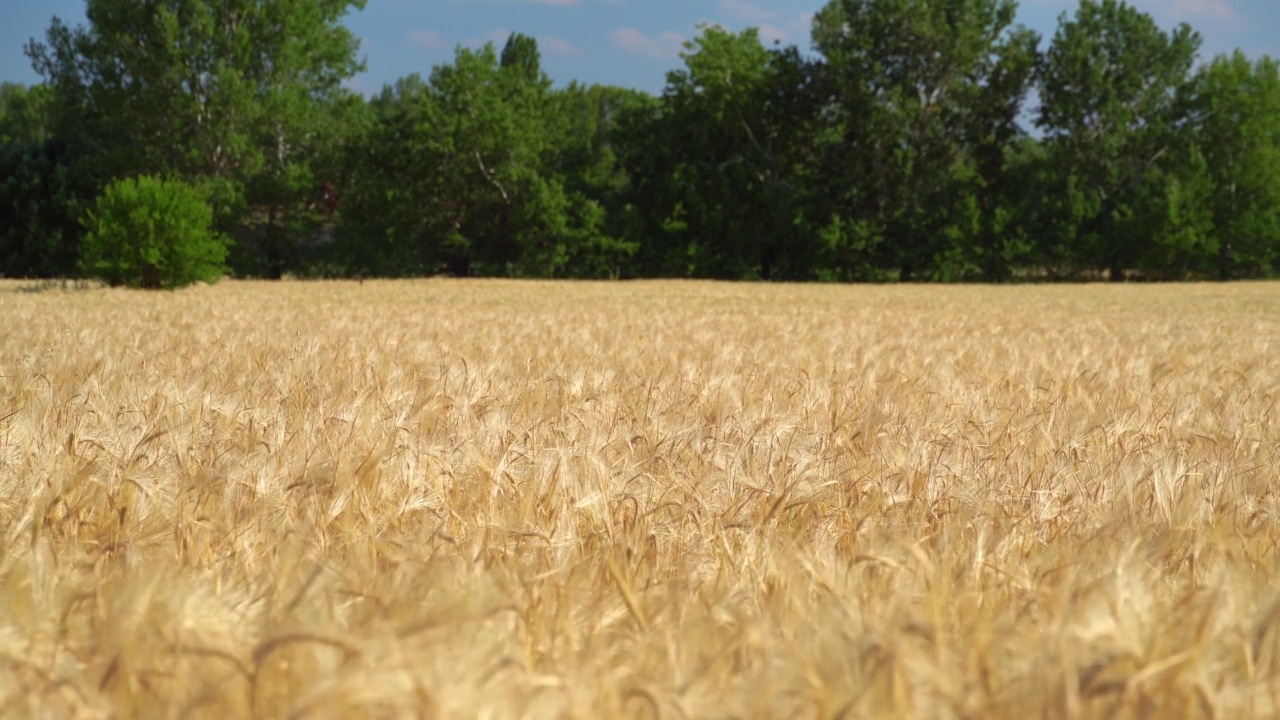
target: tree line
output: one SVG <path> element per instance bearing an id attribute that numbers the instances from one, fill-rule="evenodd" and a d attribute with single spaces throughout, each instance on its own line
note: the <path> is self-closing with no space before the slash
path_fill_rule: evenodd
<path id="1" fill-rule="evenodd" d="M 137 230 L 110 233 L 108 211 L 155 229 L 154 215 L 127 209 L 141 197 L 156 205 L 175 186 L 209 210 L 189 214 L 211 225 L 226 251 L 200 246 L 223 269 L 238 277 L 493 276 L 576 278 L 686 277 L 765 280 L 904 281 L 1245 278 L 1271 275 L 1280 261 L 1280 67 L 1269 57 L 1200 56 L 1201 37 L 1186 24 L 1165 31 L 1148 15 L 1119 0 L 1082 0 L 1047 39 L 1017 23 L 1015 0 L 830 0 L 813 19 L 810 48 L 762 43 L 757 31 L 703 26 L 658 94 L 602 85 L 555 85 L 542 68 L 536 40 L 514 33 L 502 47 L 458 48 L 451 62 L 400 79 L 367 99 L 342 84 L 360 70 L 357 41 L 341 22 L 365 0 L 87 0 L 87 26 L 71 28 L 55 18 L 44 39 L 26 46 L 42 84 L 0 88 L 0 274 L 34 278 L 102 274 L 104 237 L 128 239 Z"/>

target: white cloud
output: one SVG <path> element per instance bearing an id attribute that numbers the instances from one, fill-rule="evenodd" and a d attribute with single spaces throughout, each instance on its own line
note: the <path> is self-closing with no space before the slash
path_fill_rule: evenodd
<path id="1" fill-rule="evenodd" d="M 342 83 L 344 87 L 351 91 L 366 97 L 372 96 L 378 89 L 366 78 L 359 76 L 355 76 L 347 79 Z"/>
<path id="2" fill-rule="evenodd" d="M 1172 0 L 1170 11 L 1173 17 L 1179 20 L 1189 20 L 1200 18 L 1230 19 L 1235 17 L 1235 11 L 1227 0 Z"/>
<path id="3" fill-rule="evenodd" d="M 814 12 L 807 12 L 791 15 L 778 10 L 769 9 L 745 0 L 720 0 L 719 9 L 722 14 L 739 24 L 758 28 L 761 41 L 766 44 L 803 42 L 809 36 Z"/>
<path id="4" fill-rule="evenodd" d="M 572 44 L 568 40 L 554 36 L 546 35 L 541 35 L 536 37 L 539 48 L 544 54 L 549 55 L 564 57 L 578 56 L 583 54 L 583 51 Z"/>
<path id="5" fill-rule="evenodd" d="M 1233 19 L 1238 16 L 1232 0 L 1130 0 L 1130 4 L 1137 9 L 1151 15 L 1159 20 L 1189 21 L 1200 20 L 1224 20 Z M 1030 4 L 1045 7 L 1060 7 L 1070 17 L 1074 15 L 1077 3 L 1070 0 L 1027 0 Z"/>
<path id="6" fill-rule="evenodd" d="M 633 27 L 623 27 L 611 31 L 610 38 L 614 45 L 630 54 L 642 55 L 659 59 L 671 59 L 677 57 L 683 46 L 685 38 L 680 34 L 668 31 L 659 33 L 655 35 L 649 35 Z"/>
<path id="7" fill-rule="evenodd" d="M 582 55 L 583 51 L 566 39 L 550 35 L 541 35 L 536 37 L 540 51 L 547 55 L 566 57 Z M 441 50 L 450 49 L 453 45 L 445 36 L 435 30 L 413 30 L 408 33 L 408 40 L 411 44 L 431 50 Z M 511 33 L 506 28 L 497 28 L 462 40 L 459 44 L 465 47 L 478 48 L 487 43 L 491 43 L 500 48 L 505 44 Z"/>
<path id="8" fill-rule="evenodd" d="M 528 4 L 535 4 L 562 7 L 574 6 L 580 4 L 582 0 L 515 0 Z M 449 1 L 458 4 L 472 4 L 493 3 L 500 0 L 451 0 Z M 512 0 L 504 0 L 503 1 L 509 2 Z"/>
<path id="9" fill-rule="evenodd" d="M 720 11 L 735 20 L 751 24 L 763 24 L 776 19 L 781 14 L 777 11 L 766 9 L 745 0 L 721 0 L 719 7 Z"/>
<path id="10" fill-rule="evenodd" d="M 799 14 L 787 22 L 786 27 L 787 31 L 798 37 L 804 38 L 808 38 L 811 34 L 813 22 L 816 12 L 808 11 Z"/>
<path id="11" fill-rule="evenodd" d="M 761 23 L 757 27 L 760 40 L 767 45 L 775 43 L 786 43 L 791 35 L 784 29 L 768 23 Z"/>
<path id="12" fill-rule="evenodd" d="M 415 29 L 408 33 L 408 40 L 411 44 L 431 50 L 438 50 L 447 48 L 444 38 L 439 32 L 432 30 L 419 30 Z"/>
<path id="13" fill-rule="evenodd" d="M 512 32 L 505 28 L 495 28 L 478 35 L 463 40 L 461 44 L 466 47 L 475 48 L 481 47 L 487 43 L 492 43 L 500 50 L 505 44 Z"/>

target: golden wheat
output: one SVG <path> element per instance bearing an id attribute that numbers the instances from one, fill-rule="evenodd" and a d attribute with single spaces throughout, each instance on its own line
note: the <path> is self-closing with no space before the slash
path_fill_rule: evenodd
<path id="1" fill-rule="evenodd" d="M 170 294 L 0 286 L 0 715 L 57 718 L 611 718 L 871 718 L 1265 717 L 1280 714 L 1280 596 L 1276 482 L 1280 477 L 1280 284 L 1017 287 L 802 287 L 664 282 L 593 284 L 436 281 L 347 283 L 224 283 Z"/>

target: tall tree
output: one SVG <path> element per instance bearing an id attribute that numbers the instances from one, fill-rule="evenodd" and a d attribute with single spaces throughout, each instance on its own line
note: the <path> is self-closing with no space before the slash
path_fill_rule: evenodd
<path id="1" fill-rule="evenodd" d="M 453 63 L 434 68 L 428 82 L 412 76 L 387 89 L 374 105 L 378 118 L 355 162 L 363 167 L 357 189 L 345 200 L 343 242 L 360 265 L 402 274 L 434 273 L 443 267 L 455 274 L 562 276 L 572 271 L 571 262 L 586 248 L 603 243 L 604 209 L 592 199 L 568 190 L 550 163 L 558 149 L 549 80 L 541 69 L 535 40 L 514 34 L 500 56 L 491 43 L 478 50 L 459 48 Z"/>
<path id="2" fill-rule="evenodd" d="M 5 82 L 0 84 L 0 146 L 39 144 L 49 139 L 49 92 L 47 87 L 40 85 L 29 87 L 15 83 Z"/>
<path id="3" fill-rule="evenodd" d="M 380 276 L 430 275 L 439 261 L 439 253 L 427 246 L 434 220 L 428 211 L 437 212 L 431 205 L 431 191 L 426 185 L 437 177 L 419 170 L 427 161 L 418 129 L 424 124 L 426 84 L 421 75 L 411 74 L 382 89 L 368 104 L 363 123 L 355 129 L 352 141 L 341 149 L 341 202 L 332 256 L 338 272 Z"/>
<path id="4" fill-rule="evenodd" d="M 967 194 L 974 198 L 977 224 L 970 237 L 961 236 L 963 251 L 951 255 L 958 260 L 950 266 L 972 269 L 959 275 L 967 278 L 975 274 L 987 283 L 1008 280 L 1016 266 L 1028 263 L 1031 245 L 1027 236 L 1020 233 L 1019 201 L 1025 197 L 1023 181 L 1019 173 L 1027 136 L 1019 121 L 1039 56 L 1039 35 L 1019 26 L 997 42 L 994 62 L 989 69 L 962 124 L 965 149 L 973 168 Z"/>
<path id="5" fill-rule="evenodd" d="M 364 0 L 86 0 L 87 26 L 71 28 L 55 17 L 43 42 L 31 41 L 26 52 L 53 93 L 54 132 L 70 144 L 86 171 L 104 185 L 112 177 L 158 173 L 221 185 L 224 208 L 234 207 L 246 183 L 264 174 L 278 184 L 292 172 L 316 101 L 340 93 L 340 83 L 362 67 L 355 58 L 359 42 L 339 21 L 353 8 L 363 8 Z"/>
<path id="6" fill-rule="evenodd" d="M 829 193 L 838 193 L 843 207 L 838 226 L 862 260 L 899 268 L 903 280 L 922 275 L 953 277 L 979 272 L 1004 251 L 993 245 L 975 266 L 963 249 L 977 246 L 976 236 L 998 232 L 997 203 L 981 195 L 993 192 L 1008 144 L 1020 134 L 1016 121 L 1024 95 L 1037 36 L 1013 25 L 1016 6 L 1013 0 L 832 0 L 815 16 L 813 43 L 824 59 L 831 102 L 827 114 L 839 133 L 826 158 Z"/>
<path id="7" fill-rule="evenodd" d="M 664 191 L 650 195 L 650 210 L 666 220 L 666 236 L 658 247 L 671 258 L 661 263 L 678 273 L 717 277 L 806 278 L 813 270 L 817 234 L 805 226 L 803 184 L 798 182 L 800 149 L 812 125 L 813 113 L 798 100 L 808 67 L 795 49 L 766 49 L 754 28 L 736 34 L 711 25 L 686 46 L 683 68 L 669 73 L 654 131 L 661 139 L 643 171 L 651 175 L 648 182 Z"/>
<path id="8" fill-rule="evenodd" d="M 1126 268 L 1138 265 L 1151 250 L 1147 198 L 1164 196 L 1145 187 L 1171 168 L 1179 140 L 1177 91 L 1184 85 L 1200 44 L 1200 36 L 1184 23 L 1166 34 L 1150 16 L 1119 0 L 1082 0 L 1073 18 L 1064 15 L 1038 70 L 1038 87 L 1041 103 L 1035 123 L 1045 134 L 1060 191 L 1070 195 L 1061 224 L 1077 228 L 1069 243 L 1077 262 L 1108 270 L 1112 280 L 1123 280 Z"/>
<path id="9" fill-rule="evenodd" d="M 645 234 L 634 199 L 632 178 L 623 164 L 626 140 L 622 130 L 626 117 L 652 100 L 646 93 L 628 88 L 596 85 L 585 86 L 575 82 L 551 95 L 547 130 L 552 136 L 554 149 L 543 165 L 545 173 L 556 178 L 570 197 L 580 198 L 598 207 L 603 214 L 603 230 L 590 242 L 576 246 L 568 262 L 575 275 L 590 277 L 614 277 L 634 274 L 632 259 Z"/>
<path id="10" fill-rule="evenodd" d="M 96 190 L 77 169 L 66 144 L 51 134 L 49 107 L 51 94 L 46 86 L 28 87 L 5 82 L 0 87 L 0 275 L 26 277 L 67 277 L 75 272 L 82 229 L 78 222 L 79 213 L 94 197 Z"/>
<path id="11" fill-rule="evenodd" d="M 1267 56 L 1252 62 L 1238 50 L 1230 56 L 1222 55 L 1198 69 L 1190 95 L 1193 130 L 1212 182 L 1211 209 L 1217 255 L 1217 276 L 1227 280 L 1235 271 L 1272 272 L 1280 258 L 1280 64 Z"/>

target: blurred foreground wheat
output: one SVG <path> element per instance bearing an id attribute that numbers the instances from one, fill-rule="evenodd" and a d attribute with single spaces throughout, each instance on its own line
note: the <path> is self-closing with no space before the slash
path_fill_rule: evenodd
<path id="1" fill-rule="evenodd" d="M 796 287 L 683 283 L 575 284 L 436 281 L 395 283 L 230 283 L 162 295 L 102 289 L 35 291 L 17 282 L 0 286 L 0 714 L 16 717 L 871 718 L 1265 717 L 1280 714 L 1279 500 L 1280 284 L 1111 287 Z"/>

